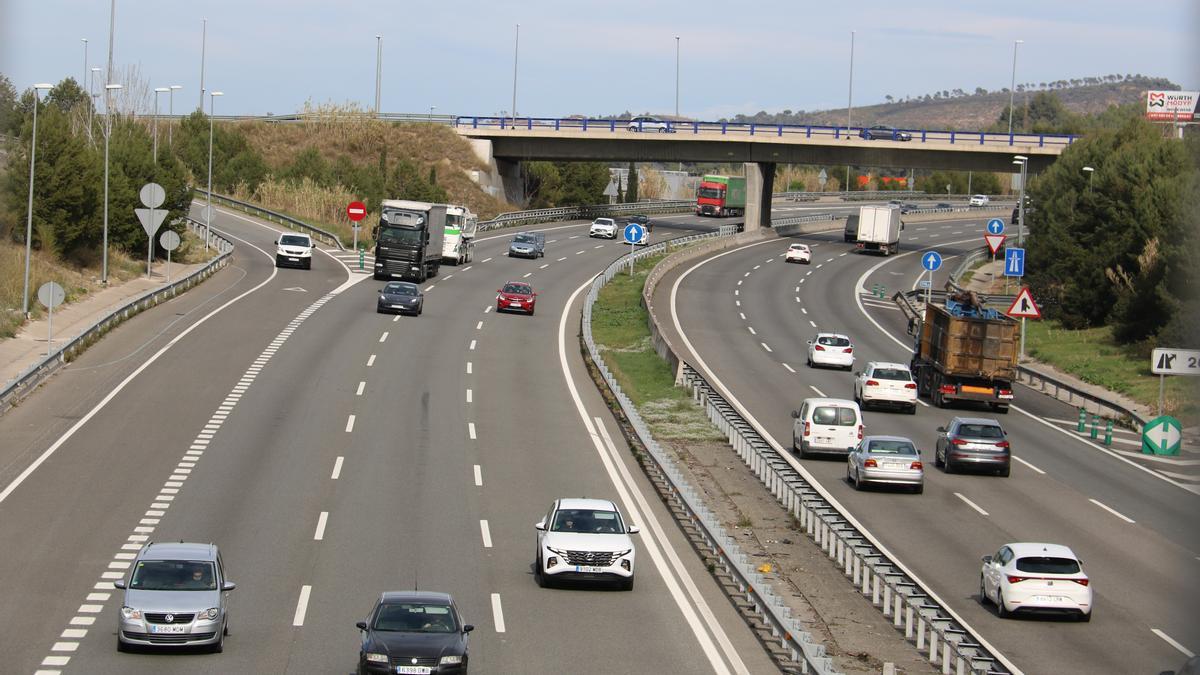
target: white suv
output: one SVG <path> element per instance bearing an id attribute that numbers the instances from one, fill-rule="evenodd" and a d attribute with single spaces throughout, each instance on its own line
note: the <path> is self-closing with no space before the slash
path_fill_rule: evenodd
<path id="1" fill-rule="evenodd" d="M 856 374 L 854 389 L 854 398 L 864 410 L 870 405 L 901 407 L 909 414 L 915 414 L 917 406 L 917 386 L 907 365 L 897 363 L 879 362 L 869 362 L 864 370 Z"/>
<path id="2" fill-rule="evenodd" d="M 275 258 L 276 267 L 293 266 L 311 269 L 312 255 L 315 244 L 307 234 L 284 233 L 274 242 L 277 247 Z"/>
<path id="3" fill-rule="evenodd" d="M 614 503 L 608 500 L 579 498 L 564 498 L 556 501 L 542 520 L 534 525 L 537 532 L 535 568 L 535 577 L 539 585 L 545 587 L 560 579 L 607 581 L 617 581 L 622 590 L 632 590 L 634 583 L 635 548 L 629 535 L 638 533 L 639 528 L 626 523 Z"/>
<path id="4" fill-rule="evenodd" d="M 600 237 L 612 239 L 617 239 L 617 226 L 614 219 L 605 217 L 598 217 L 592 223 L 589 232 L 589 237 Z"/>
<path id="5" fill-rule="evenodd" d="M 973 207 L 978 206 L 980 207 L 989 205 L 989 196 L 981 194 L 977 194 L 970 197 L 968 204 Z"/>

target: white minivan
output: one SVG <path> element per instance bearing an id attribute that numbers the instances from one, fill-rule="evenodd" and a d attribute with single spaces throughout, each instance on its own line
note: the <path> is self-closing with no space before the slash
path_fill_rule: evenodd
<path id="1" fill-rule="evenodd" d="M 814 454 L 833 454 L 845 457 L 864 437 L 864 426 L 861 412 L 857 403 L 849 400 L 830 398 L 809 398 L 804 400 L 800 409 L 793 412 L 793 448 L 802 459 Z"/>

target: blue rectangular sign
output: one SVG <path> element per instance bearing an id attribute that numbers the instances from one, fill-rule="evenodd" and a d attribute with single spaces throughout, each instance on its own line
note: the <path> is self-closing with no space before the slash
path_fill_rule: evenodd
<path id="1" fill-rule="evenodd" d="M 1004 254 L 1004 275 L 1010 277 L 1023 277 L 1025 264 L 1025 249 L 1019 248 L 1006 248 Z"/>

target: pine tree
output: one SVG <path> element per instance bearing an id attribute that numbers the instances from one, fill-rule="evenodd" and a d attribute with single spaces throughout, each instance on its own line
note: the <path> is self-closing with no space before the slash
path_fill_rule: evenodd
<path id="1" fill-rule="evenodd" d="M 626 197 L 625 201 L 628 203 L 634 203 L 639 201 L 639 180 L 635 163 L 631 161 L 629 164 L 628 176 L 629 175 L 626 193 Z"/>

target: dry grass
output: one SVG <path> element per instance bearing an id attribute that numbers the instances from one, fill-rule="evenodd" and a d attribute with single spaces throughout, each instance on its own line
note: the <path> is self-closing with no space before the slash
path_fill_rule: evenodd
<path id="1" fill-rule="evenodd" d="M 320 228 L 334 232 L 348 246 L 352 239 L 351 223 L 345 216 L 346 205 L 358 197 L 340 186 L 333 188 L 323 187 L 306 178 L 298 185 L 269 178 L 262 182 L 253 194 L 241 187 L 234 192 L 234 198 L 259 204 L 264 207 L 293 217 Z M 375 222 L 369 219 L 365 222 Z"/>

